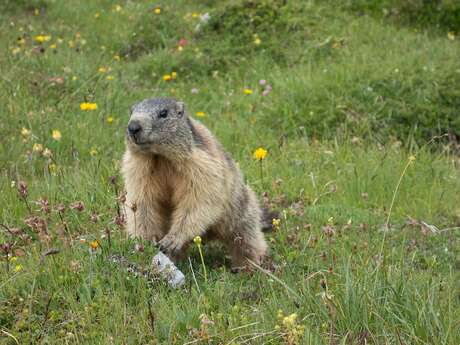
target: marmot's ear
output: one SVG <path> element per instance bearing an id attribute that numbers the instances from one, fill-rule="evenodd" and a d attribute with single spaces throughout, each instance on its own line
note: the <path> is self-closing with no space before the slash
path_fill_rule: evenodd
<path id="1" fill-rule="evenodd" d="M 182 117 L 185 112 L 185 104 L 182 102 L 176 102 L 176 111 L 180 118 L 181 117 Z"/>

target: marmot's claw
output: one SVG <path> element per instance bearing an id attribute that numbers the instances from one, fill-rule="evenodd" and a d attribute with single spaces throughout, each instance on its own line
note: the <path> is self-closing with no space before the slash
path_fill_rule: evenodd
<path id="1" fill-rule="evenodd" d="M 175 255 L 180 252 L 181 247 L 179 243 L 177 242 L 176 238 L 172 236 L 166 235 L 158 244 L 161 251 L 166 254 L 171 255 Z"/>

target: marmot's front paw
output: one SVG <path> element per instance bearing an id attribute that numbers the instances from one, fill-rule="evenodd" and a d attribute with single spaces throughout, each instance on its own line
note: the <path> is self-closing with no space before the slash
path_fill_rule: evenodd
<path id="1" fill-rule="evenodd" d="M 168 234 L 162 238 L 159 242 L 159 246 L 161 251 L 166 254 L 171 255 L 178 255 L 183 247 L 183 244 L 176 235 Z"/>

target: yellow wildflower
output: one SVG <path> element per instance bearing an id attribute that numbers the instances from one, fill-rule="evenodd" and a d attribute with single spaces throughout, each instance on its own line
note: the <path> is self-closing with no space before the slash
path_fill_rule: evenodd
<path id="1" fill-rule="evenodd" d="M 196 111 L 196 116 L 199 117 L 205 117 L 206 113 L 205 115 L 205 112 L 201 111 L 197 112 Z"/>
<path id="2" fill-rule="evenodd" d="M 78 80 L 78 77 L 74 75 L 73 77 L 72 75 L 72 81 L 74 81 Z"/>
<path id="3" fill-rule="evenodd" d="M 290 315 L 283 318 L 283 325 L 287 327 L 293 326 L 295 323 L 297 316 L 298 315 L 294 313 Z"/>
<path id="4" fill-rule="evenodd" d="M 56 175 L 57 169 L 57 165 L 53 163 L 50 163 L 48 167 L 49 171 L 52 175 Z"/>
<path id="5" fill-rule="evenodd" d="M 100 245 L 98 240 L 95 240 L 90 242 L 90 246 L 92 250 L 96 250 L 99 246 Z"/>
<path id="6" fill-rule="evenodd" d="M 84 102 L 80 104 L 80 109 L 85 111 L 90 110 L 95 110 L 97 109 L 97 105 L 96 103 Z"/>
<path id="7" fill-rule="evenodd" d="M 201 246 L 202 240 L 200 236 L 196 236 L 194 239 L 194 243 L 199 246 L 200 244 Z"/>
<path id="8" fill-rule="evenodd" d="M 173 71 L 171 74 L 172 79 L 175 79 L 177 76 L 177 72 Z"/>
<path id="9" fill-rule="evenodd" d="M 111 116 L 109 116 L 106 118 L 106 122 L 109 124 L 112 124 L 114 120 L 115 119 Z"/>
<path id="10" fill-rule="evenodd" d="M 98 70 L 99 73 L 106 73 L 107 72 L 107 68 L 103 67 L 100 67 Z"/>
<path id="11" fill-rule="evenodd" d="M 24 45 L 25 43 L 25 39 L 21 37 L 22 38 L 18 38 L 17 43 L 21 45 Z"/>
<path id="12" fill-rule="evenodd" d="M 119 62 L 121 59 L 119 55 L 117 54 L 115 55 L 113 56 L 115 57 L 113 57 L 115 61 Z"/>
<path id="13" fill-rule="evenodd" d="M 244 94 L 249 95 L 250 95 L 254 92 L 252 91 L 254 90 L 246 88 L 243 90 Z"/>
<path id="14" fill-rule="evenodd" d="M 160 14 L 161 12 L 161 8 L 155 8 L 154 11 L 155 14 Z"/>
<path id="15" fill-rule="evenodd" d="M 35 16 L 39 16 L 40 14 L 40 10 L 38 9 L 34 9 L 34 14 Z"/>
<path id="16" fill-rule="evenodd" d="M 15 273 L 16 271 L 16 273 L 21 271 L 23 268 L 24 267 L 20 264 L 19 264 L 15 266 L 14 271 Z"/>
<path id="17" fill-rule="evenodd" d="M 284 314 L 282 310 L 280 309 L 278 309 L 277 314 L 278 319 L 282 319 L 284 316 Z"/>
<path id="18" fill-rule="evenodd" d="M 450 31 L 452 32 L 448 32 L 447 36 L 449 40 L 453 40 L 451 41 L 455 40 L 456 36 L 454 32 Z"/>
<path id="19" fill-rule="evenodd" d="M 272 224 L 274 229 L 277 230 L 279 229 L 281 221 L 281 219 L 274 218 L 273 220 L 272 218 Z"/>
<path id="20" fill-rule="evenodd" d="M 261 39 L 258 37 L 254 39 L 254 44 L 256 45 L 260 45 L 261 43 Z"/>
<path id="21" fill-rule="evenodd" d="M 410 156 L 409 157 L 409 162 L 414 162 L 416 159 L 417 158 L 413 155 L 412 155 Z"/>
<path id="22" fill-rule="evenodd" d="M 56 49 L 57 47 L 57 45 L 56 44 L 52 44 L 48 47 L 51 49 Z"/>
<path id="23" fill-rule="evenodd" d="M 92 147 L 90 151 L 90 155 L 92 156 L 96 156 L 98 152 L 96 148 L 94 147 Z"/>
<path id="24" fill-rule="evenodd" d="M 28 129 L 24 127 L 21 130 L 21 134 L 23 137 L 27 137 L 30 135 L 31 131 Z"/>
<path id="25" fill-rule="evenodd" d="M 122 6 L 118 5 L 117 4 L 114 8 L 115 11 L 118 12 L 122 11 Z"/>
<path id="26" fill-rule="evenodd" d="M 13 55 L 16 55 L 22 50 L 18 47 L 14 47 L 16 48 L 12 48 L 11 51 Z"/>
<path id="27" fill-rule="evenodd" d="M 52 151 L 50 149 L 46 148 L 42 151 L 44 152 L 42 153 L 44 157 L 51 158 L 52 156 Z"/>
<path id="28" fill-rule="evenodd" d="M 94 15 L 94 19 L 95 17 L 96 19 L 100 17 L 100 13 L 98 12 L 97 11 Z"/>
<path id="29" fill-rule="evenodd" d="M 194 12 L 191 14 L 192 18 L 197 18 L 201 15 L 198 13 Z"/>
<path id="30" fill-rule="evenodd" d="M 53 139 L 58 141 L 61 140 L 62 136 L 61 132 L 58 130 L 53 130 L 52 133 L 52 137 Z"/>
<path id="31" fill-rule="evenodd" d="M 39 35 L 35 36 L 35 41 L 41 43 L 48 41 L 52 38 L 51 37 L 50 35 Z"/>
<path id="32" fill-rule="evenodd" d="M 106 78 L 106 80 L 110 81 L 114 79 L 114 76 L 110 75 L 109 74 Z"/>
<path id="33" fill-rule="evenodd" d="M 172 76 L 168 74 L 166 75 L 164 75 L 163 78 L 164 81 L 170 81 L 172 78 Z"/>
<path id="34" fill-rule="evenodd" d="M 267 154 L 267 150 L 263 149 L 265 148 L 259 147 L 261 148 L 256 149 L 253 155 L 254 159 L 261 161 L 265 158 Z"/>
<path id="35" fill-rule="evenodd" d="M 33 151 L 35 152 L 39 152 L 39 153 L 43 152 L 44 148 L 42 144 L 38 143 L 34 143 L 33 147 Z"/>

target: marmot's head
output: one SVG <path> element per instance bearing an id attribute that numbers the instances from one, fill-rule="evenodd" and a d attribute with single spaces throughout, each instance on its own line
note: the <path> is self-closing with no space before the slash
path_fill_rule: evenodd
<path id="1" fill-rule="evenodd" d="M 131 110 L 130 118 L 127 129 L 126 139 L 128 147 L 132 152 L 139 153 L 149 153 L 158 154 L 173 158 L 185 156 L 189 153 L 193 144 L 193 135 L 190 126 L 190 121 L 186 113 L 184 103 L 175 100 L 170 98 L 157 98 L 155 99 L 148 99 L 134 105 Z"/>

